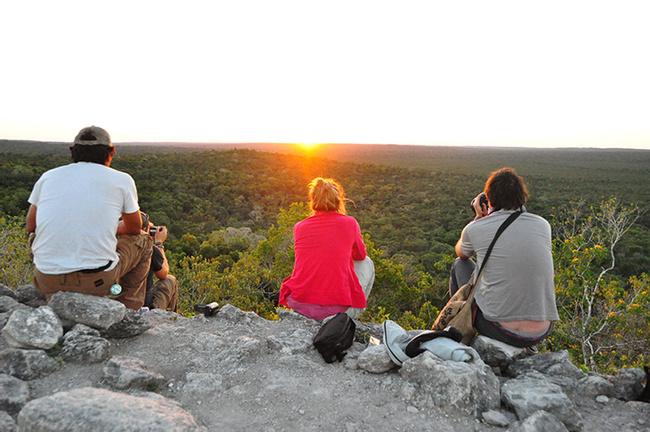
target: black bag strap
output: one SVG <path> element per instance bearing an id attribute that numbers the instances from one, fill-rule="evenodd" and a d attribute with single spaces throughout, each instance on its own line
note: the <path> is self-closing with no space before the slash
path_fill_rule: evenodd
<path id="1" fill-rule="evenodd" d="M 475 288 L 481 276 L 486 263 L 496 242 L 499 237 L 508 226 L 523 213 L 520 210 L 513 213 L 501 224 L 496 233 L 494 238 L 489 246 L 485 256 L 482 262 L 480 267 L 479 272 L 474 282 L 474 286 Z"/>

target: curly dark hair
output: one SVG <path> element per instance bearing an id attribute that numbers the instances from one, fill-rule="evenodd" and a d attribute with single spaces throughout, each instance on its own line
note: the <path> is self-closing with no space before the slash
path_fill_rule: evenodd
<path id="1" fill-rule="evenodd" d="M 486 183 L 484 191 L 487 196 L 491 206 L 495 210 L 516 210 L 523 206 L 526 202 L 529 195 L 523 180 L 512 168 L 506 167 L 493 172 L 490 176 Z"/>

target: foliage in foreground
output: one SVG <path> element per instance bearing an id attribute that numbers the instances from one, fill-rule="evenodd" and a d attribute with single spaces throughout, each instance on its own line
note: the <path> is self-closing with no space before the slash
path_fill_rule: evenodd
<path id="1" fill-rule="evenodd" d="M 30 283 L 32 278 L 32 269 L 27 240 L 23 222 L 17 218 L 7 216 L 5 217 L 0 217 L 0 283 L 4 284 L 11 287 L 16 287 L 25 284 Z"/>
<path id="2" fill-rule="evenodd" d="M 569 207 L 559 212 L 553 225 L 556 234 L 554 242 L 555 280 L 557 299 L 561 320 L 557 323 L 550 341 L 554 347 L 569 350 L 575 362 L 590 370 L 613 370 L 623 366 L 639 366 L 648 361 L 647 354 L 650 347 L 650 277 L 645 273 L 625 279 L 612 274 L 617 264 L 616 247 L 641 214 L 637 208 L 621 206 L 614 198 L 601 203 L 599 207 L 585 211 L 582 203 L 574 203 Z"/>

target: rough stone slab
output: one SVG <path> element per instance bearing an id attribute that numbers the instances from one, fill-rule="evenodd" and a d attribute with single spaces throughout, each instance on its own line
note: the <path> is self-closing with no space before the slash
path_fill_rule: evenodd
<path id="1" fill-rule="evenodd" d="M 14 432 L 18 431 L 16 422 L 13 419 L 9 414 L 3 411 L 0 411 L 0 431 L 7 432 Z"/>
<path id="2" fill-rule="evenodd" d="M 211 393 L 224 390 L 223 382 L 223 378 L 221 375 L 209 373 L 197 373 L 191 372 L 186 374 L 186 383 L 183 388 L 185 392 L 200 393 Z"/>
<path id="3" fill-rule="evenodd" d="M 314 334 L 308 330 L 302 329 L 296 329 L 291 333 L 283 333 L 271 336 L 267 339 L 269 347 L 274 350 L 278 350 L 285 354 L 289 354 L 306 353 L 312 349 Z"/>
<path id="4" fill-rule="evenodd" d="M 505 414 L 499 411 L 495 410 L 490 410 L 482 413 L 481 416 L 482 418 L 488 425 L 501 427 L 505 427 L 509 426 L 511 422 Z"/>
<path id="5" fill-rule="evenodd" d="M 103 379 L 111 386 L 118 389 L 140 389 L 152 391 L 160 387 L 164 383 L 165 379 L 162 375 L 148 370 L 146 364 L 139 359 L 135 358 L 116 357 L 107 361 L 103 369 Z"/>
<path id="6" fill-rule="evenodd" d="M 9 287 L 5 285 L 0 283 L 0 296 L 8 296 L 14 299 L 14 300 L 18 300 L 18 297 L 15 291 Z"/>
<path id="7" fill-rule="evenodd" d="M 54 294 L 51 298 L 49 305 L 59 317 L 78 323 L 84 324 L 97 329 L 107 329 L 114 324 L 122 320 L 126 313 L 126 307 L 120 302 L 104 297 L 92 296 L 74 292 L 67 292 L 61 291 Z"/>
<path id="8" fill-rule="evenodd" d="M 568 432 L 568 430 L 563 423 L 551 414 L 544 411 L 537 411 L 520 424 L 511 429 L 512 432 Z"/>
<path id="9" fill-rule="evenodd" d="M 232 324 L 239 325 L 256 325 L 267 326 L 271 323 L 253 312 L 246 312 L 232 305 L 228 304 L 220 308 L 219 312 L 215 315 L 216 319 L 225 321 Z"/>
<path id="10" fill-rule="evenodd" d="M 240 336 L 225 350 L 221 352 L 215 357 L 215 361 L 220 365 L 221 372 L 225 372 L 236 369 L 242 362 L 248 359 L 250 360 L 254 360 L 261 357 L 267 353 L 268 349 L 268 343 L 266 340 L 262 341 L 246 336 Z"/>
<path id="11" fill-rule="evenodd" d="M 57 370 L 61 367 L 60 363 L 48 356 L 46 352 L 41 350 L 26 350 L 10 348 L 0 352 L 0 369 L 8 374 L 23 380 L 29 380 L 38 378 L 49 374 Z"/>
<path id="12" fill-rule="evenodd" d="M 22 303 L 32 306 L 36 307 L 41 306 L 47 303 L 45 295 L 40 292 L 33 284 L 25 284 L 27 285 L 22 285 L 16 288 L 15 292 L 17 300 Z"/>
<path id="13" fill-rule="evenodd" d="M 0 312 L 9 312 L 19 307 L 20 303 L 13 298 L 9 296 L 5 295 L 0 295 Z"/>
<path id="14" fill-rule="evenodd" d="M 63 335 L 63 328 L 59 319 L 52 309 L 47 306 L 42 306 L 33 310 L 17 309 L 12 313 L 2 331 L 3 336 L 9 345 L 15 348 L 27 348 L 48 349 L 54 346 Z"/>
<path id="15" fill-rule="evenodd" d="M 357 360 L 357 367 L 372 373 L 378 374 L 387 372 L 395 367 L 395 365 L 390 358 L 384 345 L 373 345 L 371 344 L 360 354 Z"/>
<path id="16" fill-rule="evenodd" d="M 560 420 L 570 431 L 580 431 L 582 426 L 582 418 L 574 404 L 563 391 L 561 387 L 544 379 L 543 375 L 539 374 L 535 377 L 525 376 L 505 382 L 501 389 L 503 402 L 508 406 L 512 407 L 520 420 L 524 421 L 538 411 L 542 410 L 552 414 Z"/>
<path id="17" fill-rule="evenodd" d="M 120 321 L 112 325 L 106 330 L 102 331 L 101 335 L 106 338 L 114 338 L 118 339 L 134 337 L 143 333 L 153 327 L 153 324 L 148 320 L 142 314 L 135 310 L 127 309 L 123 319 Z"/>
<path id="18" fill-rule="evenodd" d="M 473 339 L 470 345 L 473 348 L 477 351 L 484 362 L 490 366 L 499 368 L 501 371 L 505 371 L 509 366 L 519 359 L 527 356 L 525 349 L 514 347 L 497 340 L 489 338 L 485 336 L 480 335 Z"/>
<path id="19" fill-rule="evenodd" d="M 73 362 L 87 364 L 99 362 L 108 359 L 110 343 L 105 339 L 101 337 L 99 331 L 82 324 L 76 324 L 69 332 L 64 335 L 60 355 L 66 362 Z"/>
<path id="20" fill-rule="evenodd" d="M 0 411 L 5 411 L 11 414 L 17 414 L 29 400 L 30 393 L 28 385 L 26 382 L 7 374 L 0 374 Z"/>
<path id="21" fill-rule="evenodd" d="M 48 396 L 31 401 L 23 408 L 18 417 L 19 430 L 62 432 L 131 431 L 151 432 L 156 431 L 201 431 L 191 414 L 181 408 L 174 402 L 161 396 L 155 398 L 131 396 L 95 388 L 81 388 Z"/>
<path id="22" fill-rule="evenodd" d="M 280 321 L 295 321 L 299 323 L 318 325 L 318 321 L 312 319 L 298 313 L 292 310 L 282 308 L 278 308 L 276 312 Z"/>
<path id="23" fill-rule="evenodd" d="M 4 313 L 0 313 L 0 330 L 3 329 L 11 314 L 11 312 L 2 312 Z"/>
<path id="24" fill-rule="evenodd" d="M 574 381 L 584 378 L 586 374 L 572 364 L 568 351 L 564 350 L 563 351 L 544 353 L 520 359 L 508 367 L 507 372 L 510 377 L 517 377 L 531 370 L 535 370 L 543 374 L 568 378 Z"/>
<path id="25" fill-rule="evenodd" d="M 590 375 L 578 381 L 578 386 L 577 388 L 580 394 L 584 396 L 595 397 L 601 395 L 612 397 L 615 396 L 616 392 L 615 386 L 605 378 L 599 375 Z"/>
<path id="26" fill-rule="evenodd" d="M 615 396 L 625 400 L 632 401 L 638 398 L 643 391 L 646 379 L 646 375 L 643 370 L 636 368 L 625 368 L 620 370 L 616 376 L 611 379 L 611 381 L 615 388 Z"/>
<path id="27" fill-rule="evenodd" d="M 402 389 L 402 396 L 408 400 L 412 400 L 419 406 L 426 407 L 435 406 L 456 409 L 477 417 L 483 412 L 500 407 L 500 392 L 498 379 L 489 366 L 481 361 L 477 361 L 468 363 L 443 360 L 426 350 L 425 352 L 404 362 L 399 372 L 406 382 Z"/>

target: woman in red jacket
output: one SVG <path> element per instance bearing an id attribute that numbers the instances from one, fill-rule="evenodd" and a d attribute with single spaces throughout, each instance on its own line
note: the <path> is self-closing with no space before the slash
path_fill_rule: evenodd
<path id="1" fill-rule="evenodd" d="M 320 320 L 340 312 L 345 312 L 353 318 L 358 318 L 365 309 L 367 297 L 371 290 L 375 274 L 373 262 L 367 257 L 366 250 L 357 221 L 352 217 L 346 215 L 344 191 L 340 185 L 333 179 L 316 178 L 309 183 L 309 201 L 312 215 L 294 226 L 295 264 L 292 275 L 284 280 L 281 288 L 279 303 L 287 306 L 309 318 Z"/>

